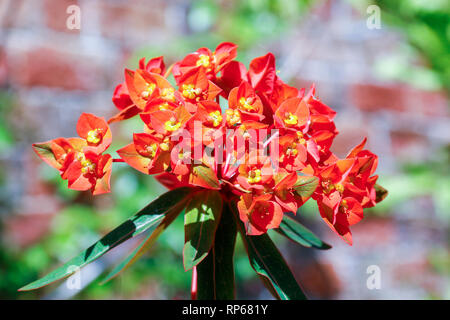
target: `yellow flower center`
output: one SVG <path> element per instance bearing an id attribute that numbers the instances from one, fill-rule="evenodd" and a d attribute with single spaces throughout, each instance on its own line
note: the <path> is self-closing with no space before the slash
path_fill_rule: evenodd
<path id="1" fill-rule="evenodd" d="M 170 150 L 169 149 L 169 144 L 166 142 L 164 142 L 160 144 L 160 146 L 161 150 L 166 151 Z"/>
<path id="2" fill-rule="evenodd" d="M 94 129 L 94 130 L 89 131 L 86 138 L 87 142 L 94 144 L 98 144 L 100 142 L 101 138 L 100 134 L 98 129 Z"/>
<path id="3" fill-rule="evenodd" d="M 165 129 L 168 131 L 175 131 L 179 129 L 181 127 L 181 123 L 176 121 L 176 119 L 175 118 L 171 118 L 171 119 L 165 122 Z"/>
<path id="4" fill-rule="evenodd" d="M 190 152 L 188 151 L 179 150 L 181 151 L 178 154 L 178 159 L 180 160 L 189 159 L 190 157 Z"/>
<path id="5" fill-rule="evenodd" d="M 214 111 L 216 112 L 211 112 L 209 115 L 211 119 L 212 123 L 213 121 L 213 126 L 215 127 L 219 126 L 222 122 L 223 118 L 220 111 Z"/>
<path id="6" fill-rule="evenodd" d="M 259 169 L 249 170 L 247 181 L 251 184 L 260 182 L 262 178 L 261 175 L 261 170 Z"/>
<path id="7" fill-rule="evenodd" d="M 157 148 L 158 147 L 156 143 L 153 143 L 153 144 L 146 146 L 146 150 L 148 157 L 152 158 L 152 159 L 154 158 L 156 154 Z"/>
<path id="8" fill-rule="evenodd" d="M 164 111 L 169 109 L 169 105 L 167 102 L 159 105 L 159 110 Z"/>
<path id="9" fill-rule="evenodd" d="M 241 97 L 239 100 L 239 105 L 247 111 L 251 111 L 255 110 L 253 106 L 253 100 L 252 98 L 248 98 L 246 99 L 245 97 Z"/>
<path id="10" fill-rule="evenodd" d="M 161 97 L 165 100 L 169 101 L 174 102 L 176 101 L 174 93 L 176 93 L 175 92 L 174 88 L 163 88 L 161 92 Z"/>
<path id="11" fill-rule="evenodd" d="M 85 153 L 78 153 L 77 155 L 77 159 L 80 163 L 82 167 L 81 170 L 83 174 L 89 173 L 90 172 L 94 172 L 95 168 L 96 167 L 94 163 L 87 159 L 86 158 L 84 154 Z"/>
<path id="12" fill-rule="evenodd" d="M 298 150 L 295 148 L 297 148 L 297 144 L 295 142 L 287 148 L 286 153 L 287 156 L 294 156 L 294 157 L 298 154 Z"/>
<path id="13" fill-rule="evenodd" d="M 159 146 L 160 146 L 161 150 L 166 151 L 168 151 L 170 147 L 170 139 L 169 137 L 165 137 L 163 141 Z"/>
<path id="14" fill-rule="evenodd" d="M 334 190 L 336 190 L 341 194 L 343 193 L 345 189 L 343 185 L 340 183 L 334 184 L 328 179 L 329 180 L 325 180 L 321 183 L 325 193 L 327 193 L 327 194 Z"/>
<path id="15" fill-rule="evenodd" d="M 290 112 L 288 113 L 286 113 L 285 116 L 284 122 L 288 125 L 296 125 L 298 122 L 298 117 Z"/>
<path id="16" fill-rule="evenodd" d="M 231 126 L 241 122 L 241 119 L 240 114 L 238 110 L 228 109 L 226 111 L 226 120 L 228 124 L 229 125 Z"/>
<path id="17" fill-rule="evenodd" d="M 322 183 L 321 183 L 324 193 L 328 194 L 329 193 L 335 188 L 334 184 L 330 181 L 332 180 L 327 179 L 327 180 L 322 181 Z"/>
<path id="18" fill-rule="evenodd" d="M 207 55 L 200 54 L 199 58 L 196 63 L 196 66 L 202 66 L 206 68 L 210 65 L 210 57 Z"/>
<path id="19" fill-rule="evenodd" d="M 183 84 L 182 87 L 182 95 L 186 98 L 190 99 L 194 99 L 199 95 L 200 95 L 202 91 L 201 90 L 200 88 L 195 88 L 193 84 L 188 84 L 190 85 Z"/>
<path id="20" fill-rule="evenodd" d="M 149 83 L 151 84 L 147 84 L 147 89 L 141 92 L 141 96 L 143 99 L 147 99 L 154 91 L 156 87 L 157 86 L 153 83 Z"/>
<path id="21" fill-rule="evenodd" d="M 335 189 L 340 193 L 342 194 L 344 191 L 344 186 L 340 183 L 339 183 L 335 185 Z"/>

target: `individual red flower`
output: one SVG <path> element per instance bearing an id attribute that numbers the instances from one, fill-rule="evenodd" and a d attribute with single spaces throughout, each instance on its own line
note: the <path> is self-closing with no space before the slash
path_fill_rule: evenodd
<path id="1" fill-rule="evenodd" d="M 221 91 L 221 89 L 211 81 L 207 77 L 206 72 L 202 69 L 192 69 L 184 75 L 182 80 L 179 84 L 179 90 L 184 100 L 188 102 L 195 103 L 206 100 L 214 100 L 218 96 Z"/>
<path id="2" fill-rule="evenodd" d="M 306 103 L 302 99 L 298 98 L 291 98 L 284 101 L 276 111 L 274 119 L 275 127 L 279 128 L 283 128 L 290 129 L 294 131 L 303 133 L 307 131 L 308 129 L 310 117 L 310 112 L 308 107 Z"/>
<path id="3" fill-rule="evenodd" d="M 149 72 L 145 70 L 137 70 L 133 73 L 129 72 L 125 72 L 127 87 L 130 93 L 130 96 L 135 105 L 142 110 L 144 110 L 147 103 L 153 99 L 160 98 L 170 102 L 175 102 L 180 99 L 178 95 L 175 94 L 176 90 L 172 86 L 167 80 L 158 74 Z"/>
<path id="4" fill-rule="evenodd" d="M 263 107 L 262 103 L 260 99 L 256 94 L 253 88 L 246 82 L 242 82 L 239 86 L 231 90 L 228 99 L 228 104 L 229 108 L 226 113 L 231 116 L 236 114 L 243 122 L 248 121 L 261 121 L 265 117 L 262 115 L 263 111 Z"/>
<path id="5" fill-rule="evenodd" d="M 277 228 L 280 224 L 283 217 L 283 212 L 279 204 L 271 200 L 271 194 L 266 194 L 255 197 L 251 194 L 243 194 L 240 199 L 237 205 L 239 210 L 239 215 L 241 220 L 245 226 L 247 234 L 252 235 L 260 235 L 267 232 L 268 229 Z"/>
<path id="6" fill-rule="evenodd" d="M 264 190 L 265 186 L 272 182 L 274 171 L 269 157 L 262 155 L 260 155 L 255 152 L 251 152 L 248 156 L 244 163 L 240 165 L 238 170 L 239 174 L 236 179 L 236 180 L 244 189 L 249 190 L 253 189 Z"/>
<path id="7" fill-rule="evenodd" d="M 110 123 L 127 119 L 135 116 L 143 111 L 148 103 L 155 99 L 161 99 L 167 102 L 178 103 L 182 100 L 181 96 L 164 77 L 157 73 L 150 72 L 145 69 L 139 69 L 135 71 L 125 69 L 125 84 L 132 104 L 124 108 L 116 115 L 109 120 Z M 123 84 L 121 88 L 115 90 L 124 90 Z M 160 66 L 155 69 L 159 71 L 162 66 Z M 150 66 L 149 70 L 156 70 Z"/>
<path id="8" fill-rule="evenodd" d="M 190 121 L 190 129 L 191 137 L 197 141 L 200 140 L 199 142 L 207 145 L 213 141 L 220 138 L 223 134 L 223 129 L 226 122 L 226 118 L 222 114 L 221 108 L 219 104 L 213 101 L 203 101 L 198 103 L 197 104 L 197 109 L 194 115 Z M 201 132 L 197 132 L 194 130 L 199 130 L 200 128 Z"/>
<path id="9" fill-rule="evenodd" d="M 183 105 L 174 110 L 160 110 L 148 113 L 142 113 L 141 118 L 150 130 L 154 131 L 159 134 L 165 137 L 169 137 L 177 133 L 184 128 L 186 124 L 192 116 Z"/>
<path id="10" fill-rule="evenodd" d="M 117 152 L 122 159 L 133 168 L 145 174 L 155 174 L 164 172 L 169 168 L 170 158 L 169 145 L 161 139 L 159 139 L 152 135 L 145 133 L 135 133 L 133 136 L 133 143 L 130 144 L 118 150 Z"/>
<path id="11" fill-rule="evenodd" d="M 116 107 L 120 110 L 122 110 L 133 105 L 133 101 L 132 101 L 127 87 L 126 82 L 124 82 L 118 85 L 117 85 L 114 91 L 112 100 Z M 165 65 L 162 57 L 158 57 L 149 60 L 147 64 L 145 64 L 145 58 L 142 58 L 139 62 L 139 69 L 147 71 L 151 73 L 155 73 L 160 75 L 164 75 L 165 69 Z"/>
<path id="12" fill-rule="evenodd" d="M 107 123 L 104 118 L 100 118 L 92 114 L 84 113 L 80 116 L 78 121 L 76 129 L 78 134 L 81 138 L 85 139 L 87 143 L 86 149 L 92 150 L 97 153 L 101 153 L 105 151 L 110 145 L 112 141 L 112 134 L 110 129 Z"/>
<path id="13" fill-rule="evenodd" d="M 280 131 L 283 133 L 279 135 L 278 141 L 279 151 L 277 155 L 272 155 L 278 158 L 273 160 L 278 162 L 280 167 L 285 168 L 288 172 L 293 172 L 301 170 L 307 166 L 308 152 L 307 145 L 307 141 L 302 137 L 304 136 L 298 134 L 298 132 L 289 132 Z"/>
<path id="14" fill-rule="evenodd" d="M 181 61 L 175 64 L 173 68 L 173 74 L 178 85 L 184 82 L 186 75 L 192 72 L 197 73 L 195 72 L 203 71 L 208 79 L 214 81 L 218 72 L 220 72 L 223 68 L 225 66 L 235 58 L 237 54 L 237 45 L 229 42 L 226 42 L 219 44 L 214 52 L 207 48 L 199 48 L 196 52 L 189 54 Z"/>
<path id="15" fill-rule="evenodd" d="M 110 192 L 110 181 L 112 162 L 112 158 L 109 154 L 101 155 L 89 150 L 82 152 L 69 154 L 73 155 L 74 159 L 67 168 L 62 175 L 63 179 L 68 180 L 68 187 L 71 189 L 81 191 L 91 190 L 93 195 L 97 195 Z"/>

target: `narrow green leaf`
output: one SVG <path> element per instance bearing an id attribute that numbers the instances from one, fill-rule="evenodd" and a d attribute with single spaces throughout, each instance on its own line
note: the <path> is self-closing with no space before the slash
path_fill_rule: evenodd
<path id="1" fill-rule="evenodd" d="M 236 212 L 237 210 L 233 207 L 234 217 L 248 254 L 251 266 L 261 278 L 264 284 L 269 287 L 269 291 L 277 294 L 276 298 L 284 300 L 304 300 L 308 298 L 305 295 L 290 270 L 286 262 L 270 238 L 267 233 L 259 236 L 250 236 L 246 234 L 245 229 Z"/>
<path id="2" fill-rule="evenodd" d="M 214 244 L 206 258 L 197 265 L 197 299 L 202 300 L 209 300 L 213 299 L 220 300 L 231 300 L 235 298 L 235 284 L 233 258 L 237 233 L 236 224 L 233 218 L 232 213 L 229 209 L 228 205 L 224 204 L 224 206 L 219 225 L 216 232 Z"/>
<path id="3" fill-rule="evenodd" d="M 191 269 L 203 260 L 207 255 L 214 241 L 215 234 L 220 218 L 222 211 L 222 199 L 220 193 L 214 190 L 206 190 L 195 193 L 187 205 L 185 215 L 185 244 L 183 250 L 183 259 L 184 267 L 186 271 Z"/>
<path id="4" fill-rule="evenodd" d="M 305 199 L 309 198 L 317 188 L 319 181 L 318 177 L 312 176 L 299 176 L 295 185 L 294 184 L 294 189 L 295 189 L 298 195 Z"/>
<path id="5" fill-rule="evenodd" d="M 184 187 L 169 191 L 156 199 L 135 215 L 120 225 L 101 239 L 59 268 L 53 271 L 42 278 L 23 287 L 18 291 L 24 291 L 33 290 L 44 286 L 73 274 L 77 268 L 80 268 L 97 259 L 110 250 L 130 238 L 142 233 L 163 220 L 166 213 L 178 205 L 182 201 L 186 201 L 192 189 Z"/>
<path id="6" fill-rule="evenodd" d="M 158 238 L 162 233 L 176 218 L 184 207 L 185 203 L 183 202 L 178 206 L 177 206 L 168 212 L 164 217 L 160 224 L 152 226 L 147 232 L 148 233 L 144 240 L 133 250 L 131 254 L 127 256 L 124 260 L 113 268 L 101 282 L 103 284 L 109 281 L 117 276 L 133 264 L 155 243 Z"/>
<path id="7" fill-rule="evenodd" d="M 330 245 L 324 242 L 319 238 L 311 231 L 294 219 L 290 217 L 285 214 L 279 228 L 274 230 L 291 240 L 297 243 L 306 247 L 312 247 L 324 250 L 332 248 Z"/>

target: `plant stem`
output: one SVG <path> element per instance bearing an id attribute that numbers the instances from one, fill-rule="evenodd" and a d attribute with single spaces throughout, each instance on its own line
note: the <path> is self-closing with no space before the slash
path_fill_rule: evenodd
<path id="1" fill-rule="evenodd" d="M 196 300 L 197 298 L 197 268 L 195 265 L 192 270 L 192 274 L 191 291 L 191 298 L 192 300 Z"/>
<path id="2" fill-rule="evenodd" d="M 197 267 L 197 299 L 202 300 L 231 300 L 235 298 L 235 288 L 234 265 L 233 259 L 237 232 L 236 226 L 231 212 L 227 203 L 224 203 L 223 211 L 221 217 L 215 236 L 215 241 L 208 255 Z"/>

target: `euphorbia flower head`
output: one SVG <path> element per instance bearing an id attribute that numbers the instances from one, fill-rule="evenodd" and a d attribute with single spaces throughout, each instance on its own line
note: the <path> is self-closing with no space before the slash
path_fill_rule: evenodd
<path id="1" fill-rule="evenodd" d="M 121 157 L 114 162 L 124 162 L 144 174 L 157 174 L 157 180 L 170 189 L 187 186 L 197 189 L 220 190 L 222 198 L 237 205 L 240 217 L 249 235 L 259 235 L 279 226 L 286 212 L 295 213 L 311 197 L 318 202 L 320 214 L 327 224 L 348 243 L 352 243 L 350 227 L 363 219 L 363 209 L 373 206 L 381 199 L 378 195 L 380 188 L 376 183 L 377 156 L 364 148 L 366 139 L 343 159 L 339 159 L 330 149 L 338 132 L 334 123 L 336 112 L 317 98 L 314 84 L 308 91 L 288 85 L 277 74 L 275 56 L 270 52 L 251 61 L 248 67 L 236 60 L 237 45 L 225 41 L 213 51 L 202 47 L 166 69 L 162 56 L 148 60 L 142 57 L 136 70 L 125 69 L 124 81 L 117 86 L 113 95 L 113 102 L 120 112 L 110 119 L 109 123 L 121 121 L 137 116 L 142 120 L 143 132 L 133 132 L 132 142 L 116 151 Z M 33 145 L 36 152 L 47 163 L 57 169 L 73 190 L 90 190 L 95 194 L 108 192 L 112 161 L 111 156 L 102 154 L 111 144 L 111 132 L 106 121 L 91 114 L 82 114 L 76 127 L 80 138 L 61 138 Z M 172 71 L 176 87 L 167 79 Z"/>

